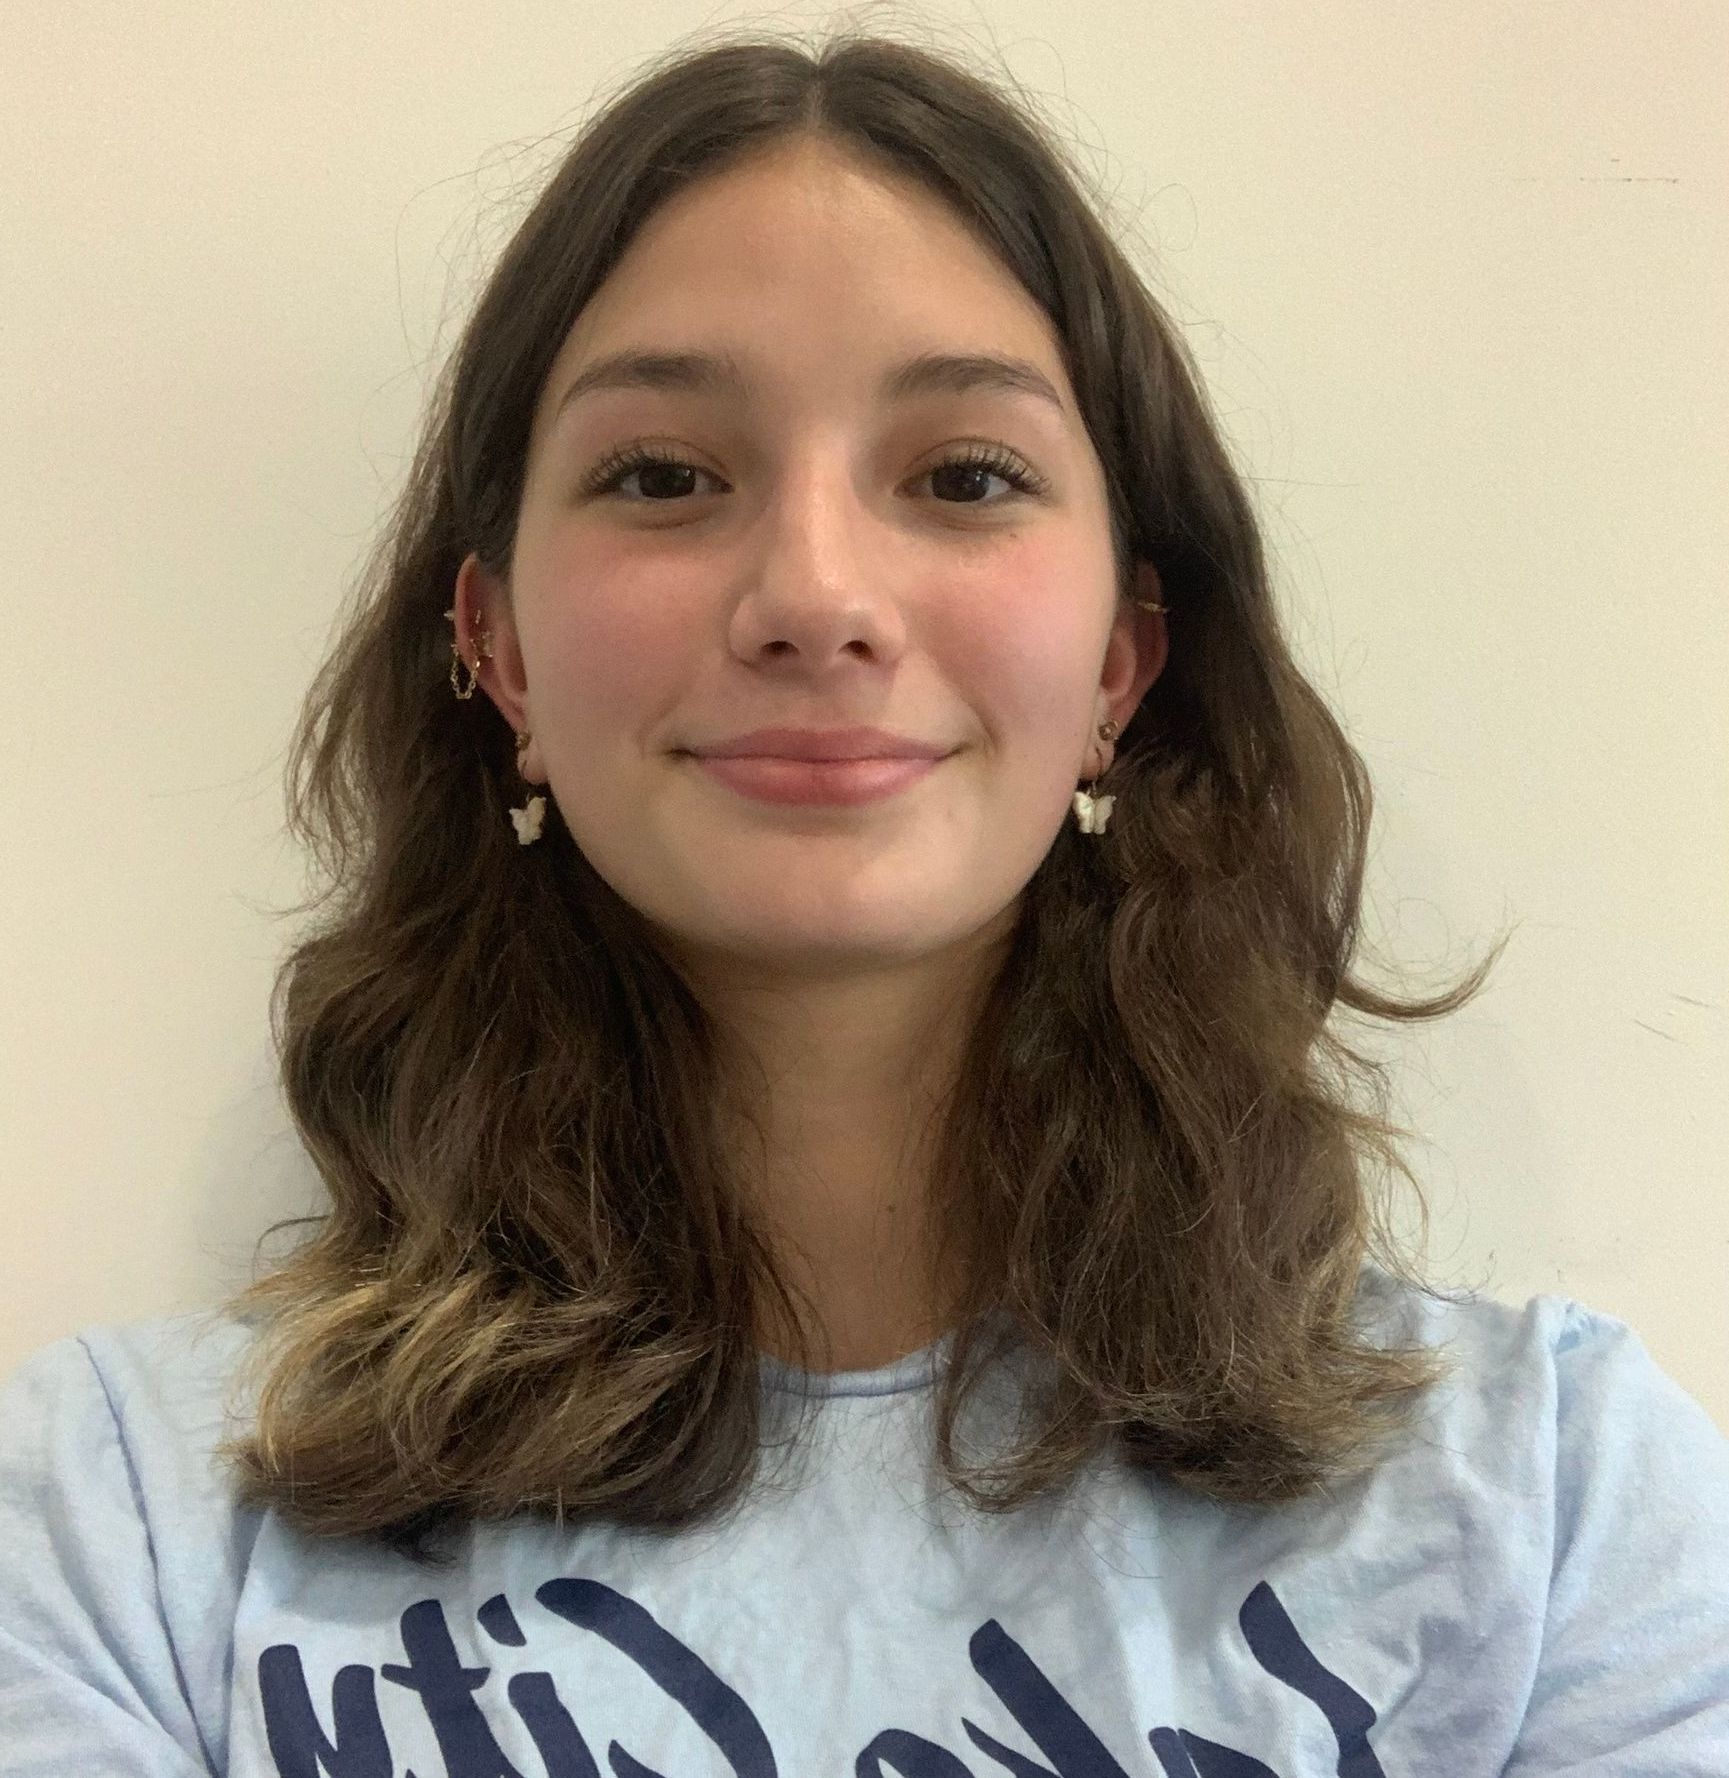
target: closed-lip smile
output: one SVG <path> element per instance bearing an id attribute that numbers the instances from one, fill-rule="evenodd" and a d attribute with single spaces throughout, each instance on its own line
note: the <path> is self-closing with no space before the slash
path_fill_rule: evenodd
<path id="1" fill-rule="evenodd" d="M 850 761 L 868 759 L 942 759 L 953 749 L 869 726 L 826 730 L 785 727 L 760 728 L 730 739 L 683 749 L 702 758 L 773 758 L 812 761 Z"/>

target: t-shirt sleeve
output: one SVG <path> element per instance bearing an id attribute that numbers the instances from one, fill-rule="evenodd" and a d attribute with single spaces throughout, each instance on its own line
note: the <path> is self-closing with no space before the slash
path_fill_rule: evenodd
<path id="1" fill-rule="evenodd" d="M 0 1383 L 0 1774 L 5 1778 L 64 1778 L 71 1773 L 101 1773 L 106 1778 L 209 1778 L 214 1769 L 201 1742 L 162 1610 L 155 1556 L 128 1444 L 86 1343 L 76 1335 L 39 1349 Z"/>
<path id="2" fill-rule="evenodd" d="M 1700 1404 L 1656 1364 L 1636 1333 L 1623 1322 L 1568 1300 L 1553 1342 L 1556 1473 L 1552 1569 L 1538 1674 L 1506 1778 L 1720 1778 L 1729 1773 L 1729 1443 Z"/>

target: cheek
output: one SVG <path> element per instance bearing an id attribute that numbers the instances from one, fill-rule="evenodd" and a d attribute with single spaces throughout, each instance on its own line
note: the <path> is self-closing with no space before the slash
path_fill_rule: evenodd
<path id="1" fill-rule="evenodd" d="M 590 551 L 580 569 L 554 570 L 541 582 L 530 613 L 524 613 L 524 649 L 530 667 L 529 698 L 545 727 L 614 744 L 627 741 L 666 710 L 687 674 L 695 641 L 688 615 L 653 577 L 596 561 Z"/>
<path id="2" fill-rule="evenodd" d="M 1088 598 L 1087 581 L 1071 567 L 1030 560 L 998 573 L 955 607 L 945 657 L 955 664 L 956 683 L 976 700 L 978 717 L 992 732 L 992 744 L 1008 753 L 1048 760 L 1057 779 L 1067 770 L 1079 725 L 1087 724 L 1109 632 L 1103 598 Z"/>

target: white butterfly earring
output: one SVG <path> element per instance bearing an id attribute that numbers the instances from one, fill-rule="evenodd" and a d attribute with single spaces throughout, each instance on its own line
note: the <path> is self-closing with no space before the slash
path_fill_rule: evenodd
<path id="1" fill-rule="evenodd" d="M 540 837 L 545 810 L 545 797 L 536 796 L 529 799 L 525 807 L 521 809 L 511 808 L 509 812 L 519 843 L 524 845 L 532 843 Z"/>
<path id="2" fill-rule="evenodd" d="M 1076 790 L 1072 802 L 1081 833 L 1095 835 L 1103 835 L 1115 801 L 1115 795 L 1098 796 L 1085 790 Z M 1108 719 L 1099 726 L 1098 734 L 1107 742 L 1114 739 L 1120 731 L 1114 719 Z M 1093 793 L 1097 788 L 1097 775 L 1092 782 Z"/>
<path id="3" fill-rule="evenodd" d="M 510 808 L 509 814 L 520 845 L 529 845 L 541 836 L 546 804 L 546 797 L 537 795 L 529 798 L 522 809 Z M 517 767 L 520 773 L 524 754 L 531 738 L 529 732 L 525 730 L 518 733 L 516 740 Z"/>

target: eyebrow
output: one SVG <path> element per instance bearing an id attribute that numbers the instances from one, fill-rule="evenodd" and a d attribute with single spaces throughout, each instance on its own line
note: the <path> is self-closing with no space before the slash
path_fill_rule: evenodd
<path id="1" fill-rule="evenodd" d="M 653 390 L 729 396 L 742 401 L 748 390 L 748 377 L 739 361 L 731 354 L 694 351 L 629 349 L 606 356 L 578 374 L 560 397 L 554 419 L 585 395 L 604 390 Z M 928 352 L 891 366 L 879 383 L 879 399 L 890 404 L 930 394 L 964 394 L 978 391 L 1034 398 L 1066 415 L 1067 407 L 1053 383 L 1030 361 L 998 354 Z"/>

